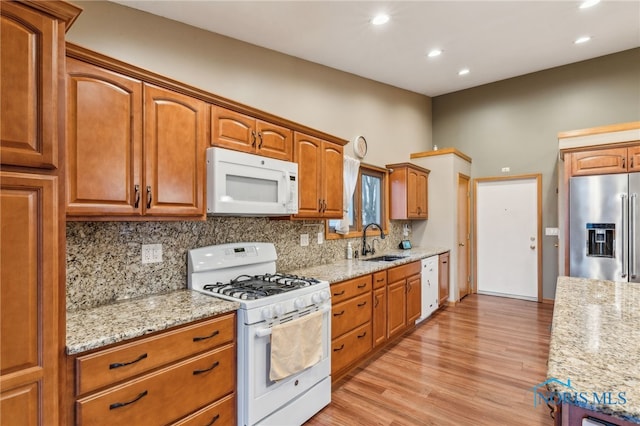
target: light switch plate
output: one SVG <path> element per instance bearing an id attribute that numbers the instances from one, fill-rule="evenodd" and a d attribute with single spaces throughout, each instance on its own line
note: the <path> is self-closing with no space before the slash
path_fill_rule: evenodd
<path id="1" fill-rule="evenodd" d="M 309 244 L 309 234 L 301 234 L 300 237 L 300 245 L 303 246 L 308 246 Z"/>
<path id="2" fill-rule="evenodd" d="M 545 235 L 548 236 L 558 236 L 559 229 L 557 228 L 552 228 L 549 227 L 545 228 Z"/>
<path id="3" fill-rule="evenodd" d="M 324 240 L 324 233 L 322 232 L 318 232 L 317 237 L 317 244 L 323 244 Z"/>

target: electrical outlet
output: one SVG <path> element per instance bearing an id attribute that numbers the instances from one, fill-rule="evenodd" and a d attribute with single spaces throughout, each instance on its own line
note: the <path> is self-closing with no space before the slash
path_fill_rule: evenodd
<path id="1" fill-rule="evenodd" d="M 510 172 L 510 167 L 502 167 L 501 171 L 504 173 L 506 173 Z"/>
<path id="2" fill-rule="evenodd" d="M 309 234 L 301 234 L 300 237 L 300 245 L 303 246 L 308 246 L 309 244 Z"/>
<path id="3" fill-rule="evenodd" d="M 317 244 L 323 244 L 324 240 L 324 236 L 323 232 L 318 232 L 317 237 Z"/>
<path id="4" fill-rule="evenodd" d="M 162 262 L 162 244 L 143 244 L 141 252 L 142 252 L 142 264 L 151 263 L 155 263 Z"/>

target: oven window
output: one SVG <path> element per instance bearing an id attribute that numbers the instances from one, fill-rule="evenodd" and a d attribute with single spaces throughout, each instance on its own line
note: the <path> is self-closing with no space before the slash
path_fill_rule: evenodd
<path id="1" fill-rule="evenodd" d="M 243 176 L 226 175 L 226 195 L 237 201 L 263 202 L 274 203 L 278 203 L 278 181 L 265 179 L 247 177 Z"/>

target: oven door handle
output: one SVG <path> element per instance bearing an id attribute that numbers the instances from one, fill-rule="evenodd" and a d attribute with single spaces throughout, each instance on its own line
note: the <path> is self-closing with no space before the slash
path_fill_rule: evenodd
<path id="1" fill-rule="evenodd" d="M 255 335 L 257 337 L 263 337 L 271 335 L 272 329 L 271 331 L 271 327 L 266 327 L 268 328 L 264 328 L 256 330 Z M 332 309 L 331 308 L 330 306 L 325 306 L 320 310 L 324 313 L 328 312 Z"/>

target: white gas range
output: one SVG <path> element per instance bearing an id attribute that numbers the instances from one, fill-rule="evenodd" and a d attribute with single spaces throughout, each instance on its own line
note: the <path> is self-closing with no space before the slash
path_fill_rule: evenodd
<path id="1" fill-rule="evenodd" d="M 240 303 L 237 319 L 238 425 L 287 425 L 302 424 L 330 402 L 331 396 L 330 318 L 331 304 L 328 282 L 276 272 L 277 253 L 272 243 L 235 243 L 206 247 L 190 250 L 188 256 L 188 288 L 207 294 Z M 281 360 L 272 358 L 272 330 L 278 337 L 277 343 L 281 341 L 286 326 L 290 332 L 300 326 L 304 342 L 287 342 L 289 354 L 294 360 L 293 364 L 283 360 L 285 373 L 280 368 Z M 320 345 L 311 366 L 292 367 L 306 351 L 304 344 L 308 346 L 311 341 Z M 311 325 L 312 316 L 316 316 L 319 326 L 308 330 L 303 328 Z M 279 367 L 277 380 L 273 380 L 272 364 Z M 273 354 L 281 354 L 282 349 L 280 344 Z"/>

